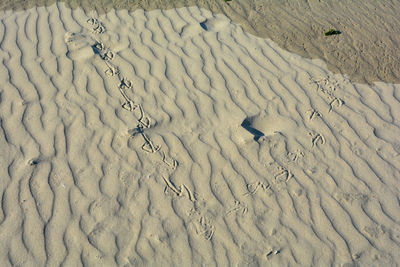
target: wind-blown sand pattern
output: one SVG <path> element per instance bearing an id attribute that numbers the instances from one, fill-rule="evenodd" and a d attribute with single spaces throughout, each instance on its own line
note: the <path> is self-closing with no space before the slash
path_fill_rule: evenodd
<path id="1" fill-rule="evenodd" d="M 181 7 L 196 6 L 207 9 L 216 14 L 223 14 L 236 23 L 241 25 L 246 32 L 265 38 L 270 38 L 281 47 L 304 57 L 323 60 L 330 71 L 346 74 L 353 81 L 371 84 L 377 82 L 400 83 L 400 22 L 399 17 L 400 5 L 398 0 L 365 0 L 361 1 L 347 0 L 236 0 L 229 1 L 219 0 L 91 0 L 0 0 L 0 10 L 16 10 L 27 9 L 37 6 L 50 5 L 58 1 L 63 1 L 72 8 L 82 8 L 87 11 L 95 10 L 100 13 L 105 13 L 114 8 L 132 11 L 143 9 L 149 11 L 155 9 L 168 9 Z M 332 28 L 342 31 L 339 36 L 325 37 L 324 33 Z"/>
<path id="2" fill-rule="evenodd" d="M 63 3 L 18 12 L 0 11 L 0 144 L 1 210 L 0 214 L 1 266 L 254 266 L 397 266 L 400 262 L 400 209 L 399 205 L 400 133 L 400 85 L 380 83 L 370 85 L 352 83 L 344 75 L 330 73 L 323 61 L 306 59 L 282 50 L 275 42 L 249 35 L 226 17 L 195 7 L 167 10 L 142 11 L 113 10 L 103 15 L 68 9 Z"/>

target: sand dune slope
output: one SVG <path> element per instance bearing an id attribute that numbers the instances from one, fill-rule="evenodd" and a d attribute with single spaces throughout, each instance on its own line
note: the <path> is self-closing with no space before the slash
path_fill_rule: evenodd
<path id="1" fill-rule="evenodd" d="M 379 83 L 371 86 L 352 83 L 344 76 L 331 74 L 322 61 L 312 61 L 284 51 L 271 41 L 249 35 L 225 17 L 195 7 L 161 11 L 112 11 L 100 16 L 77 9 L 73 11 L 59 3 L 48 7 L 41 7 L 19 12 L 0 11 L 0 186 L 1 198 L 0 221 L 0 266 L 216 266 L 395 266 L 400 263 L 400 209 L 399 205 L 400 137 L 400 85 Z"/>

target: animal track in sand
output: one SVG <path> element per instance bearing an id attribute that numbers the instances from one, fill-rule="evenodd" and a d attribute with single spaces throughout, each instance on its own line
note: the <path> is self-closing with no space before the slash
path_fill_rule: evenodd
<path id="1" fill-rule="evenodd" d="M 196 229 L 196 232 L 198 235 L 202 235 L 206 240 L 210 240 L 213 236 L 215 231 L 215 227 L 216 226 L 212 225 L 212 221 L 211 221 L 206 217 L 201 217 L 198 222 Z"/>
<path id="2" fill-rule="evenodd" d="M 152 141 L 150 139 L 144 132 L 144 128 L 142 124 L 138 124 L 136 128 L 129 130 L 128 133 L 133 137 L 138 134 L 140 134 L 141 135 L 145 142 L 142 146 L 141 148 L 145 151 L 150 153 L 154 153 L 160 150 L 161 146 L 162 145 L 154 145 Z"/>
<path id="3" fill-rule="evenodd" d="M 335 91 L 336 91 L 338 84 L 338 82 L 333 80 L 330 76 L 329 76 L 316 80 L 310 77 L 310 83 L 313 83 L 317 85 L 317 86 L 316 90 L 322 92 L 323 94 L 332 96 Z"/>
<path id="4" fill-rule="evenodd" d="M 276 249 L 272 249 L 267 253 L 265 254 L 267 255 L 265 255 L 267 259 L 271 258 L 271 257 L 280 253 L 281 251 L 280 249 L 274 250 Z"/>
<path id="5" fill-rule="evenodd" d="M 290 160 L 296 162 L 298 161 L 300 157 L 303 158 L 305 154 L 301 150 L 297 149 L 296 151 L 292 152 L 288 152 L 288 156 Z"/>
<path id="6" fill-rule="evenodd" d="M 95 51 L 96 52 L 100 53 L 100 52 L 105 50 L 105 46 L 104 46 L 103 42 L 98 42 L 98 41 L 92 46 Z"/>
<path id="7" fill-rule="evenodd" d="M 321 115 L 317 110 L 313 109 L 311 109 L 307 111 L 307 114 L 311 114 L 309 116 L 309 120 L 312 120 L 317 117 L 322 117 L 322 113 Z"/>
<path id="8" fill-rule="evenodd" d="M 178 196 L 181 197 L 186 195 L 187 194 L 188 199 L 192 202 L 196 201 L 195 200 L 195 197 L 191 190 L 184 184 L 180 185 L 178 188 L 171 182 L 169 178 L 165 178 L 163 175 L 163 178 L 166 184 L 166 186 L 164 190 L 164 193 L 166 193 L 168 189 L 170 190 Z"/>
<path id="9" fill-rule="evenodd" d="M 280 182 L 282 181 L 287 182 L 293 177 L 293 175 L 289 170 L 282 166 L 278 166 L 278 172 L 274 174 L 275 181 Z"/>
<path id="10" fill-rule="evenodd" d="M 312 140 L 311 139 L 312 143 L 312 147 L 316 146 L 319 144 L 317 143 L 324 144 L 325 144 L 325 139 L 323 135 L 319 133 L 311 133 L 310 131 L 309 135 L 311 136 Z"/>
<path id="11" fill-rule="evenodd" d="M 100 55 L 101 59 L 105 60 L 106 61 L 110 61 L 114 59 L 115 55 L 115 53 L 108 48 L 107 49 L 103 43 L 104 42 L 97 41 L 91 46 L 92 48 L 94 53 L 98 55 Z M 106 63 L 107 65 L 107 62 Z"/>
<path id="12" fill-rule="evenodd" d="M 122 78 L 121 82 L 119 86 L 120 89 L 130 89 L 132 86 L 132 81 L 125 78 Z"/>
<path id="13" fill-rule="evenodd" d="M 115 55 L 114 52 L 110 51 L 108 51 L 104 53 L 102 57 L 102 59 L 108 61 L 113 60 Z"/>
<path id="14" fill-rule="evenodd" d="M 120 74 L 119 69 L 117 67 L 110 65 L 107 61 L 106 64 L 108 68 L 105 70 L 105 74 L 110 77 Z"/>
<path id="15" fill-rule="evenodd" d="M 237 213 L 239 212 L 244 215 L 248 212 L 248 210 L 247 205 L 246 205 L 241 202 L 235 199 L 233 207 L 229 209 L 226 213 L 228 215 L 233 213 Z"/>
<path id="16" fill-rule="evenodd" d="M 143 139 L 144 138 L 146 142 L 143 144 L 141 148 L 145 151 L 149 153 L 154 153 L 160 150 L 161 146 L 162 145 L 154 145 L 150 139 L 147 136 L 143 135 Z"/>
<path id="17" fill-rule="evenodd" d="M 129 89 L 131 86 L 131 82 L 126 82 L 130 87 L 129 87 L 125 84 L 125 78 L 123 78 L 120 80 L 120 84 L 118 86 L 119 90 L 125 101 L 122 105 L 122 109 L 123 108 L 129 111 L 132 111 L 136 109 L 136 107 L 139 107 L 141 112 L 140 118 L 141 117 L 143 116 L 143 110 L 140 105 L 141 104 L 134 104 L 134 101 L 130 99 L 124 91 L 124 90 Z"/>
<path id="18" fill-rule="evenodd" d="M 178 163 L 175 159 L 171 158 L 170 160 L 171 162 L 170 164 L 166 158 L 165 152 L 163 151 L 161 151 L 162 155 L 162 159 L 165 164 L 169 166 L 172 170 L 175 170 L 178 165 Z"/>
<path id="19" fill-rule="evenodd" d="M 138 109 L 139 113 L 137 119 L 138 123 L 137 127 L 128 131 L 128 133 L 132 138 L 137 134 L 141 135 L 145 142 L 140 148 L 144 151 L 150 153 L 160 152 L 162 161 L 164 163 L 173 170 L 177 169 L 178 163 L 174 158 L 167 160 L 165 153 L 161 149 L 161 145 L 155 145 L 152 141 L 149 136 L 145 134 L 144 129 L 151 127 L 151 120 L 145 113 L 141 104 L 136 104 L 127 94 L 126 90 L 132 90 L 133 82 L 125 77 L 121 77 L 119 68 L 111 63 L 110 61 L 115 58 L 115 53 L 110 49 L 105 46 L 103 42 L 96 40 L 95 44 L 91 46 L 95 54 L 98 54 L 105 64 L 107 68 L 104 73 L 109 77 L 117 76 L 119 80 L 118 88 L 125 101 L 121 106 L 126 110 L 132 112 Z M 86 21 L 90 26 L 91 32 L 97 34 L 103 33 L 105 30 L 105 26 L 98 19 L 90 18 Z M 189 189 L 184 184 L 184 186 L 190 194 L 190 198 L 194 199 L 193 195 Z"/>
<path id="20" fill-rule="evenodd" d="M 105 32 L 105 28 L 102 22 L 99 22 L 98 19 L 93 18 L 89 18 L 87 21 L 87 22 L 91 27 L 91 32 L 95 34 L 101 34 Z"/>
<path id="21" fill-rule="evenodd" d="M 339 89 L 339 82 L 335 79 L 329 76 L 323 78 L 322 79 L 316 80 L 310 77 L 310 81 L 311 83 L 315 83 L 317 86 L 317 93 L 318 91 L 322 92 L 329 102 L 328 104 L 329 106 L 328 112 L 331 112 L 334 106 L 338 108 L 342 106 L 345 102 L 341 98 L 337 97 L 334 94 L 338 87 Z"/>
<path id="22" fill-rule="evenodd" d="M 269 189 L 271 189 L 278 185 L 282 183 L 288 183 L 293 176 L 294 176 L 292 172 L 288 169 L 274 162 L 275 163 L 269 164 L 271 165 L 275 165 L 276 167 L 275 171 L 271 170 L 274 174 L 273 175 L 273 181 L 269 183 L 265 184 L 265 183 L 260 181 L 252 183 L 247 184 L 246 187 L 248 192 L 244 193 L 244 196 L 249 195 L 255 195 L 259 189 L 263 190 L 265 192 Z M 303 152 L 299 152 L 300 156 Z"/>
<path id="23" fill-rule="evenodd" d="M 335 104 L 336 106 L 337 107 L 341 107 L 344 103 L 345 102 L 341 99 L 336 97 L 328 97 L 332 100 L 331 101 L 329 104 L 329 111 L 327 112 L 331 112 Z"/>
<path id="24" fill-rule="evenodd" d="M 212 238 L 215 232 L 215 227 L 211 219 L 192 208 L 189 212 L 189 216 L 193 218 L 194 219 L 191 219 L 189 223 L 193 226 L 196 234 L 202 236 L 204 239 L 209 240 Z"/>
<path id="25" fill-rule="evenodd" d="M 245 196 L 248 195 L 254 195 L 257 191 L 257 190 L 261 188 L 264 191 L 266 191 L 271 187 L 270 184 L 266 185 L 263 183 L 259 181 L 257 182 L 251 183 L 246 185 L 248 192 L 244 194 Z"/>

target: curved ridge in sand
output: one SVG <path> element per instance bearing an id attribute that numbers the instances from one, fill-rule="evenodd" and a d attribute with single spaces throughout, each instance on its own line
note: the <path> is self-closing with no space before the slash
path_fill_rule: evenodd
<path id="1" fill-rule="evenodd" d="M 0 265 L 127 266 L 147 265 L 178 266 L 202 265 L 319 266 L 352 264 L 356 265 L 391 266 L 399 264 L 400 228 L 399 186 L 400 120 L 399 85 L 377 83 L 372 86 L 356 84 L 341 76 L 330 73 L 321 61 L 305 59 L 282 50 L 273 42 L 249 35 L 227 18 L 196 7 L 159 11 L 111 11 L 103 15 L 70 9 L 59 3 L 48 7 L 42 7 L 19 12 L 0 11 L 0 169 L 1 185 L 0 234 L 1 238 Z"/>

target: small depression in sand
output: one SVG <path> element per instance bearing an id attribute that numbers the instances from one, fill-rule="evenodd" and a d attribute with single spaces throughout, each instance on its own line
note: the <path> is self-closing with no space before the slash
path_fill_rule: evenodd
<path id="1" fill-rule="evenodd" d="M 284 135 L 292 134 L 296 127 L 296 123 L 292 119 L 282 116 L 275 112 L 263 111 L 255 115 L 247 117 L 242 123 L 241 126 L 244 128 L 254 136 L 254 140 L 258 141 L 259 138 L 263 136 L 268 136 L 273 135 L 277 133 L 280 133 Z"/>

